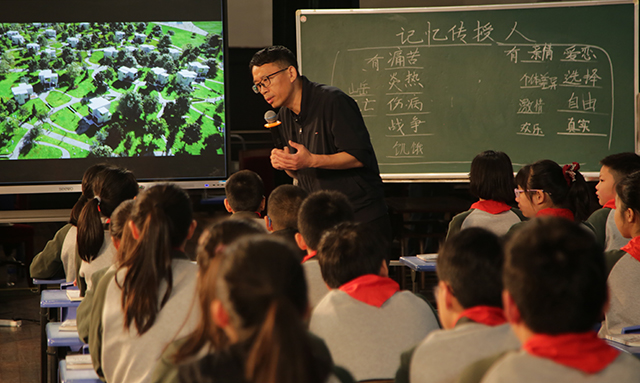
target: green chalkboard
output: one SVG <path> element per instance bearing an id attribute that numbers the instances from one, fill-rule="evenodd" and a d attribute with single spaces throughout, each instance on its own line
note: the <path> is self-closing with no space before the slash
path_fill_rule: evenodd
<path id="1" fill-rule="evenodd" d="M 599 159 L 613 153 L 636 150 L 637 39 L 636 6 L 630 1 L 559 3 L 461 7 L 335 10 L 300 10 L 297 15 L 298 37 L 298 56 L 301 72 L 313 81 L 333 85 L 343 90 L 357 101 L 370 133 L 384 179 L 453 179 L 466 177 L 473 157 L 482 150 L 493 149 L 508 153 L 515 167 L 548 157 L 560 163 L 579 162 L 585 172 L 599 172 Z"/>

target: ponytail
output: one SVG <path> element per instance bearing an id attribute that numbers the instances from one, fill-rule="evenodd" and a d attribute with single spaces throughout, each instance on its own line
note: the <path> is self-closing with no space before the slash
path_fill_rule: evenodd
<path id="1" fill-rule="evenodd" d="M 263 322 L 256 335 L 245 364 L 245 377 L 248 382 L 272 383 L 325 382 L 332 365 L 328 364 L 318 369 L 315 363 L 308 336 L 300 318 L 300 314 L 288 299 L 282 297 L 272 300 Z"/>
<path id="2" fill-rule="evenodd" d="M 190 200 L 186 193 L 177 186 L 168 184 L 153 186 L 138 199 L 131 216 L 132 220 L 139 231 L 139 237 L 135 244 L 126 248 L 127 254 L 122 254 L 123 259 L 119 269 L 125 269 L 126 273 L 121 285 L 116 279 L 118 285 L 122 290 L 121 301 L 125 317 L 124 328 L 130 328 L 132 321 L 140 335 L 152 328 L 158 313 L 169 299 L 173 286 L 172 263 L 172 249 L 180 247 L 186 239 L 192 217 Z M 160 284 L 166 280 L 166 289 L 159 304 Z"/>
<path id="3" fill-rule="evenodd" d="M 573 163 L 562 168 L 555 162 L 551 160 L 542 160 L 523 167 L 516 177 L 516 182 L 520 187 L 525 186 L 523 178 L 526 176 L 526 186 L 522 189 L 538 189 L 542 190 L 549 195 L 554 205 L 561 208 L 566 208 L 572 211 L 576 222 L 583 221 L 587 219 L 592 211 L 592 193 L 582 174 L 579 171 L 579 163 Z M 527 198 L 531 198 L 527 192 Z"/>
<path id="4" fill-rule="evenodd" d="M 103 169 L 95 177 L 92 192 L 95 196 L 84 205 L 80 214 L 78 221 L 77 247 L 80 258 L 85 261 L 89 262 L 98 257 L 104 242 L 104 232 L 105 228 L 102 222 L 101 216 L 109 217 L 122 201 L 135 198 L 138 191 L 138 187 L 134 174 L 125 169 L 111 167 Z"/>
<path id="5" fill-rule="evenodd" d="M 575 220 L 577 222 L 586 221 L 592 212 L 592 193 L 583 175 L 579 172 L 580 166 L 578 163 L 574 162 L 571 164 L 562 167 L 564 177 L 568 184 L 569 188 L 565 202 L 565 206 L 573 212 L 574 212 Z"/>
<path id="6" fill-rule="evenodd" d="M 78 221 L 77 236 L 77 247 L 78 253 L 81 259 L 86 262 L 90 262 L 97 257 L 103 244 L 104 238 L 104 230 L 99 209 L 100 207 L 100 202 L 98 198 L 95 198 L 85 204 L 81 211 Z"/>

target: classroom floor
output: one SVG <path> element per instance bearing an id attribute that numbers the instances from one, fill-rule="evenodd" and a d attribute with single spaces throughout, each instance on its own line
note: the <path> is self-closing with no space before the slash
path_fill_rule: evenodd
<path id="1" fill-rule="evenodd" d="M 40 383 L 40 340 L 39 307 L 40 298 L 37 289 L 32 290 L 26 287 L 26 281 L 25 286 L 16 288 L 0 288 L 0 319 L 22 319 L 22 327 L 0 327 L 0 382 L 15 383 Z"/>

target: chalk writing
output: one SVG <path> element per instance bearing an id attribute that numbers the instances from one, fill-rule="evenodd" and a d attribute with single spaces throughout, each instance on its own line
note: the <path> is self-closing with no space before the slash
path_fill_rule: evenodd
<path id="1" fill-rule="evenodd" d="M 480 21 L 477 21 L 477 26 L 478 27 L 473 30 L 477 33 L 474 37 L 475 41 L 481 42 L 487 39 L 493 40 L 490 36 L 491 32 L 493 31 L 493 27 L 492 26 L 489 22 L 483 25 L 481 25 Z"/>
<path id="2" fill-rule="evenodd" d="M 526 73 L 521 77 L 520 81 L 524 83 L 519 87 L 523 88 L 539 88 L 543 90 L 553 90 L 557 89 L 557 76 L 549 76 L 548 72 L 543 74 L 535 73 L 530 74 Z"/>
<path id="3" fill-rule="evenodd" d="M 535 100 L 531 100 L 527 98 L 519 100 L 519 108 L 517 114 L 542 114 L 542 106 L 545 104 L 541 98 Z"/>
<path id="4" fill-rule="evenodd" d="M 415 35 L 415 30 L 411 30 L 406 32 L 406 38 L 405 35 L 405 30 L 402 26 L 401 29 L 402 31 L 395 35 L 400 37 L 401 43 L 403 45 L 408 43 L 409 44 L 419 44 L 423 42 L 423 40 L 417 40 L 411 41 L 411 37 Z"/>

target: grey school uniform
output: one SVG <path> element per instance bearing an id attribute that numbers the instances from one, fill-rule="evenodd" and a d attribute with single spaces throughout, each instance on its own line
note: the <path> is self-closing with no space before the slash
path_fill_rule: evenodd
<path id="1" fill-rule="evenodd" d="M 532 383 L 536 382 L 545 383 L 557 382 L 568 383 L 578 382 L 601 383 L 635 383 L 640 382 L 640 362 L 632 354 L 620 353 L 616 359 L 599 373 L 589 374 L 577 369 L 565 366 L 548 359 L 531 355 L 524 351 L 515 351 L 508 353 L 497 361 L 484 376 L 481 383 Z"/>
<path id="2" fill-rule="evenodd" d="M 157 315 L 153 325 L 145 334 L 139 335 L 134 325 L 124 328 L 124 317 L 121 300 L 122 291 L 116 284 L 114 271 L 107 272 L 96 288 L 91 315 L 90 334 L 90 350 L 95 370 L 109 382 L 118 382 L 137 383 L 150 382 L 153 370 L 165 347 L 174 340 L 186 336 L 194 330 L 201 315 L 197 302 L 196 281 L 197 266 L 181 253 L 172 259 L 173 288 L 169 299 Z M 166 285 L 163 281 L 159 290 L 159 297 L 163 296 Z M 118 280 L 123 281 L 125 269 L 118 271 Z"/>
<path id="3" fill-rule="evenodd" d="M 455 216 L 450 223 L 447 234 L 447 239 L 465 228 L 474 227 L 480 227 L 488 230 L 499 236 L 506 234 L 513 225 L 526 219 L 518 209 L 512 207 L 510 210 L 497 214 L 492 214 L 479 209 L 471 209 Z"/>
<path id="4" fill-rule="evenodd" d="M 435 331 L 428 335 L 416 348 L 410 363 L 410 383 L 438 383 L 453 382 L 466 366 L 482 358 L 501 352 L 509 350 L 516 350 L 520 348 L 520 343 L 508 324 L 496 326 L 489 326 L 474 322 L 467 318 L 461 318 L 453 329 Z"/>
<path id="5" fill-rule="evenodd" d="M 302 264 L 308 288 L 309 306 L 313 309 L 330 291 L 325 282 L 322 276 L 321 271 L 317 257 L 308 260 Z"/>
<path id="6" fill-rule="evenodd" d="M 598 243 L 605 248 L 605 251 L 617 250 L 625 246 L 629 242 L 630 238 L 624 238 L 619 231 L 615 223 L 615 215 L 616 209 L 606 208 L 602 208 L 595 211 L 587 220 L 593 227 Z"/>
<path id="7" fill-rule="evenodd" d="M 432 331 L 439 328 L 437 319 L 430 307 L 425 301 L 409 291 L 398 291 L 379 308 L 357 300 L 340 290 L 331 290 L 316 307 L 311 316 L 310 331 L 324 340 L 333 356 L 334 363 L 350 371 L 356 381 L 376 379 L 392 379 L 399 366 L 401 352 L 414 346 Z"/>
<path id="8" fill-rule="evenodd" d="M 611 271 L 608 278 L 609 294 L 609 308 L 605 315 L 605 319 L 598 334 L 601 338 L 609 334 L 620 334 L 622 328 L 640 324 L 640 283 L 637 282 L 640 277 L 640 262 L 626 252 L 615 265 Z"/>

